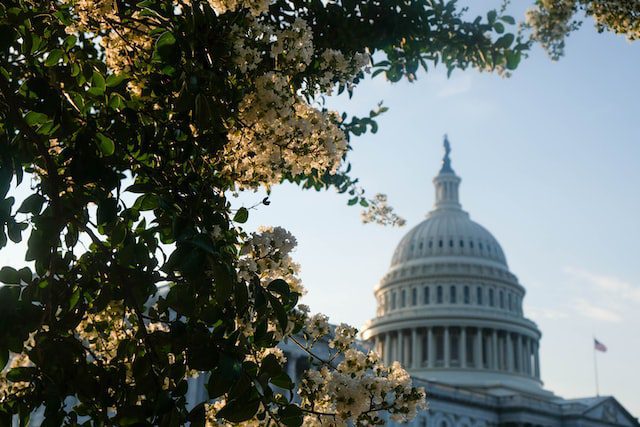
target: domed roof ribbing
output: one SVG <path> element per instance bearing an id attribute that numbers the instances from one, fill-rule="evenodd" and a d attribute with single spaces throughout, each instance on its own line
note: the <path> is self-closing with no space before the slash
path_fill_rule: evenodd
<path id="1" fill-rule="evenodd" d="M 444 142 L 445 152 L 442 167 L 438 175 L 433 180 L 436 190 L 436 200 L 434 209 L 428 214 L 427 218 L 408 232 L 399 243 L 392 258 L 391 266 L 395 267 L 408 262 L 435 262 L 440 257 L 455 257 L 474 258 L 481 263 L 498 265 L 507 269 L 507 262 L 503 251 L 495 237 L 486 229 L 469 218 L 469 214 L 462 209 L 458 199 L 458 188 L 461 180 L 452 169 L 449 154 L 451 150 L 446 135 Z"/>

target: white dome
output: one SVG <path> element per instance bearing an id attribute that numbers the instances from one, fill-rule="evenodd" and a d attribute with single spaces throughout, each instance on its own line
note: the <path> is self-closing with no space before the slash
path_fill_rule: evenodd
<path id="1" fill-rule="evenodd" d="M 538 352 L 540 333 L 535 323 L 524 317 L 522 306 L 525 290 L 508 268 L 504 253 L 498 242 L 488 230 L 472 220 L 460 205 L 458 191 L 461 180 L 451 168 L 449 141 L 444 139 L 445 154 L 441 170 L 433 180 L 435 187 L 435 206 L 426 219 L 410 230 L 399 243 L 392 258 L 391 267 L 375 288 L 377 304 L 376 316 L 364 328 L 363 337 L 371 342 L 387 364 L 397 360 L 410 369 L 411 374 L 433 381 L 473 387 L 499 387 L 516 388 L 536 394 L 544 394 L 541 385 Z"/>
<path id="2" fill-rule="evenodd" d="M 476 258 L 480 261 L 487 260 L 497 263 L 506 268 L 507 264 L 504 253 L 498 242 L 490 232 L 482 226 L 470 219 L 468 213 L 458 209 L 436 209 L 423 221 L 408 232 L 401 240 L 394 253 L 391 263 L 392 267 L 412 261 L 421 259 L 425 261 L 434 262 L 438 261 L 438 257 L 464 256 L 466 258 Z"/>

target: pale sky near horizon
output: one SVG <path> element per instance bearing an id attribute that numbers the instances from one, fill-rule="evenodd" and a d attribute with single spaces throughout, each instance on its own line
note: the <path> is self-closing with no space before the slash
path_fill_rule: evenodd
<path id="1" fill-rule="evenodd" d="M 443 69 L 418 75 L 418 82 L 391 84 L 379 77 L 359 86 L 352 101 L 342 97 L 329 100 L 330 107 L 362 116 L 382 100 L 391 109 L 379 119 L 380 132 L 354 139 L 350 158 L 355 175 L 370 195 L 383 192 L 400 215 L 407 219 L 407 227 L 393 228 L 361 224 L 358 208 L 346 206 L 347 197 L 331 191 L 318 193 L 287 185 L 273 188 L 270 206 L 252 210 L 246 230 L 253 230 L 259 225 L 282 225 L 299 239 L 294 258 L 302 265 L 302 277 L 308 293 L 302 300 L 314 311 L 326 313 L 334 323 L 345 322 L 360 327 L 376 313 L 372 289 L 389 266 L 391 256 L 400 238 L 432 208 L 434 193 L 431 180 L 440 167 L 443 134 L 448 133 L 452 147 L 452 167 L 462 179 L 460 193 L 462 206 L 475 220 L 491 231 L 501 244 L 512 272 L 527 290 L 523 311 L 541 328 L 541 373 L 546 388 L 565 398 L 595 396 L 593 340 L 594 335 L 610 349 L 597 355 L 601 395 L 614 395 L 635 417 L 640 415 L 640 209 L 640 41 L 630 44 L 623 37 L 596 33 L 590 20 L 567 41 L 567 56 L 553 63 L 537 48 L 509 79 L 473 70 L 457 71 L 448 80 Z M 0 252 L 0 264 L 17 262 L 20 251 L 7 248 Z M 263 194 L 244 193 L 236 203 L 249 206 L 262 199 Z M 513 16 L 523 18 L 524 1 L 514 8 Z"/>

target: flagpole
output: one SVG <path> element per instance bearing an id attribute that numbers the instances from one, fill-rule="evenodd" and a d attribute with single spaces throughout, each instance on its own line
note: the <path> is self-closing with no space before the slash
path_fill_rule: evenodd
<path id="1" fill-rule="evenodd" d="M 594 338 L 593 347 L 594 367 L 595 376 L 596 392 L 596 393 L 599 398 L 599 385 L 598 376 L 597 361 L 596 352 L 595 339 L 595 335 Z"/>

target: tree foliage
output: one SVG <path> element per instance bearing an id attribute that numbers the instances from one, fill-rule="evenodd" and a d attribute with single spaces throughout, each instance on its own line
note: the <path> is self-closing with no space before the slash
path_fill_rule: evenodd
<path id="1" fill-rule="evenodd" d="M 395 82 L 440 64 L 450 70 L 467 68 L 503 72 L 515 69 L 530 44 L 510 31 L 515 20 L 497 11 L 467 21 L 454 1 L 340 0 L 254 0 L 4 0 L 0 7 L 0 247 L 27 239 L 25 258 L 32 267 L 3 266 L 0 278 L 0 367 L 5 367 L 0 393 L 0 426 L 17 416 L 24 425 L 33 411 L 44 407 L 45 425 L 202 425 L 215 401 L 214 419 L 234 423 L 249 420 L 299 426 L 305 417 L 323 418 L 313 409 L 324 405 L 335 411 L 325 416 L 335 425 L 354 415 L 356 422 L 372 421 L 380 410 L 407 417 L 423 397 L 392 366 L 375 374 L 394 386 L 391 403 L 383 399 L 358 413 L 335 402 L 321 403 L 320 387 L 299 404 L 276 391 L 294 388 L 273 349 L 286 337 L 306 336 L 311 344 L 322 335 L 313 332 L 318 323 L 296 305 L 301 292 L 289 254 L 292 242 L 284 231 L 272 229 L 249 235 L 241 229 L 250 211 L 232 204 L 227 194 L 245 188 L 270 187 L 287 180 L 309 189 L 333 188 L 351 195 L 350 203 L 368 204 L 349 172 L 347 155 L 352 137 L 377 129 L 375 118 L 380 109 L 361 119 L 324 110 L 321 97 L 335 90 L 352 92 L 368 72 Z M 351 351 L 348 344 L 336 347 L 351 364 L 340 369 L 331 359 L 317 362 L 326 378 L 330 369 L 352 380 L 382 366 Z M 208 400 L 187 411 L 187 380 L 191 374 L 209 375 Z M 31 178 L 30 195 L 17 207 L 12 192 L 26 187 L 25 174 Z"/>
<path id="2" fill-rule="evenodd" d="M 579 28 L 582 22 L 577 16 L 580 11 L 594 19 L 596 28 L 600 32 L 609 31 L 626 36 L 629 41 L 640 39 L 640 1 L 634 0 L 537 0 L 534 7 L 527 12 L 527 25 L 532 31 L 532 39 L 540 43 L 548 52 L 553 59 L 557 59 L 563 55 L 565 47 L 565 39 L 572 32 Z"/>

